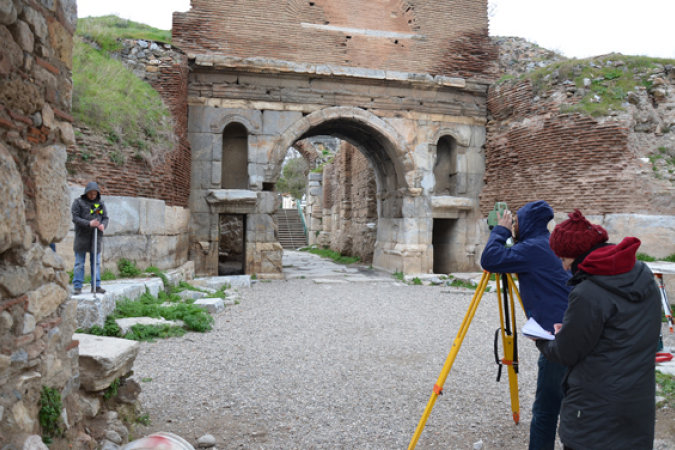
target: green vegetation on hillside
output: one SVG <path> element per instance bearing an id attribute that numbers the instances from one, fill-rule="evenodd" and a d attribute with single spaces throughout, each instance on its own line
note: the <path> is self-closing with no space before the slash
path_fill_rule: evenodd
<path id="1" fill-rule="evenodd" d="M 135 157 L 144 159 L 159 152 L 173 149 L 173 128 L 169 110 L 163 103 L 158 93 L 147 83 L 137 77 L 119 61 L 110 57 L 107 51 L 96 49 L 96 44 L 103 49 L 114 48 L 106 39 L 114 37 L 139 37 L 150 38 L 141 32 L 145 26 L 111 16 L 100 18 L 79 19 L 78 24 L 78 31 L 74 41 L 73 64 L 73 101 L 72 112 L 77 122 L 84 124 L 96 132 L 105 136 L 110 143 L 125 148 L 133 148 Z M 116 165 L 123 165 L 125 160 L 122 152 L 114 151 L 109 156 Z M 116 23 L 128 23 L 135 25 L 131 28 L 116 28 Z M 84 38 L 94 38 L 95 46 Z"/>
<path id="2" fill-rule="evenodd" d="M 77 35 L 94 42 L 104 51 L 109 53 L 122 49 L 118 39 L 139 39 L 169 43 L 171 42 L 171 32 L 168 30 L 162 30 L 129 20 L 112 15 L 97 17 L 89 17 L 78 20 L 77 31 Z"/>
<path id="3" fill-rule="evenodd" d="M 522 76 L 531 80 L 535 92 L 539 95 L 551 89 L 554 85 L 568 80 L 573 82 L 577 89 L 584 89 L 584 94 L 578 103 L 567 106 L 564 112 L 578 112 L 596 116 L 605 115 L 611 110 L 624 110 L 622 104 L 628 100 L 628 93 L 640 85 L 648 89 L 652 88 L 652 83 L 649 78 L 660 65 L 675 64 L 675 60 L 614 54 L 584 59 L 572 59 L 555 63 Z M 590 80 L 590 86 L 584 86 L 584 79 Z"/>
<path id="4" fill-rule="evenodd" d="M 300 157 L 296 157 L 288 160 L 283 167 L 281 176 L 276 186 L 278 192 L 289 193 L 294 199 L 301 199 L 306 190 L 308 167 L 308 165 L 304 158 Z"/>

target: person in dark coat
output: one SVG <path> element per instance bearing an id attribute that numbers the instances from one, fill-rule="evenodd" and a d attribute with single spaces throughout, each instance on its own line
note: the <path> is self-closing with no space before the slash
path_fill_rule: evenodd
<path id="1" fill-rule="evenodd" d="M 109 221 L 105 204 L 101 199 L 99 185 L 94 181 L 87 183 L 83 195 L 75 199 L 71 207 L 72 220 L 75 226 L 75 235 L 74 244 L 75 262 L 73 278 L 73 294 L 80 294 L 84 278 L 86 253 L 90 253 L 90 268 L 92 272 L 92 284 L 93 280 L 94 262 L 96 266 L 96 293 L 106 293 L 100 285 L 100 255 L 102 247 L 103 232 L 107 226 Z M 93 251 L 94 237 L 94 229 L 97 234 L 97 249 Z"/>
<path id="2" fill-rule="evenodd" d="M 562 260 L 563 266 L 574 273 L 570 283 L 573 287 L 569 300 L 569 305 L 553 341 L 537 340 L 536 345 L 544 356 L 569 367 L 564 383 L 565 396 L 562 403 L 559 434 L 566 449 L 625 450 L 653 448 L 655 417 L 655 359 L 661 328 L 661 312 L 660 295 L 652 273 L 645 263 L 636 260 L 635 256 L 641 241 L 634 237 L 626 237 L 617 245 L 605 243 L 609 237 L 603 227 L 590 223 L 578 209 L 569 214 L 569 219 L 556 226 L 550 237 L 551 248 Z"/>
<path id="3" fill-rule="evenodd" d="M 571 275 L 561 267 L 560 262 L 549 246 L 549 233 L 547 225 L 553 218 L 553 211 L 546 201 L 535 201 L 527 204 L 518 210 L 517 219 L 513 224 L 516 243 L 507 249 L 506 243 L 512 234 L 512 216 L 510 211 L 506 211 L 492 231 L 481 257 L 481 266 L 487 271 L 497 273 L 517 273 L 521 297 L 527 318 L 533 317 L 544 329 L 554 333 L 554 323 L 560 323 L 566 308 L 568 296 L 571 288 L 566 285 Z M 530 426 L 529 450 L 554 449 L 558 419 L 562 397 L 562 381 L 567 367 L 539 355 L 537 385 Z"/>

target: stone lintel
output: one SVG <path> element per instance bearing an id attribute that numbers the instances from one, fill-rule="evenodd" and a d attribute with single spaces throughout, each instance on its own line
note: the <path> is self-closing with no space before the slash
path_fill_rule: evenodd
<path id="1" fill-rule="evenodd" d="M 256 208 L 258 196 L 256 191 L 238 189 L 211 189 L 207 191 L 206 201 L 214 212 L 221 213 L 244 214 L 256 212 Z"/>
<path id="2" fill-rule="evenodd" d="M 189 54 L 189 59 L 194 60 L 194 66 L 209 68 L 244 70 L 260 73 L 293 73 L 313 75 L 323 75 L 335 77 L 370 79 L 393 81 L 432 86 L 441 86 L 471 91 L 476 90 L 484 91 L 485 87 L 490 84 L 490 80 L 474 79 L 469 81 L 464 78 L 439 75 L 434 76 L 424 73 L 417 73 L 361 68 L 324 64 L 301 63 L 260 57 L 244 58 L 230 56 L 206 54 Z"/>
<path id="3" fill-rule="evenodd" d="M 432 218 L 449 218 L 454 219 L 458 218 L 477 207 L 474 200 L 470 198 L 453 196 L 431 196 L 432 214 Z"/>

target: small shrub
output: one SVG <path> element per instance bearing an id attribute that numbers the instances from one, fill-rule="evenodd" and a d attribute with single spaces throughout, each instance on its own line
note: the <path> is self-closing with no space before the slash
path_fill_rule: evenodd
<path id="1" fill-rule="evenodd" d="M 153 342 L 155 338 L 161 338 L 180 337 L 184 335 L 186 331 L 182 328 L 178 326 L 172 326 L 167 324 L 161 325 L 139 325 L 141 324 L 132 326 L 130 331 L 124 336 L 125 339 L 148 342 Z"/>
<path id="2" fill-rule="evenodd" d="M 126 278 L 131 278 L 136 277 L 141 274 L 141 270 L 136 266 L 135 262 L 123 258 L 118 261 L 117 266 L 121 277 Z"/>
<path id="3" fill-rule="evenodd" d="M 638 252 L 636 255 L 636 259 L 640 261 L 651 262 L 656 261 L 656 258 L 653 257 L 647 254 Z"/>
<path id="4" fill-rule="evenodd" d="M 60 417 L 62 405 L 60 392 L 56 389 L 43 386 L 40 397 L 40 404 L 39 419 L 43 434 L 43 442 L 50 443 L 52 438 L 63 436 L 63 431 L 60 425 Z"/>
<path id="5" fill-rule="evenodd" d="M 675 262 L 675 254 L 672 254 L 668 256 L 660 260 L 670 262 Z"/>
<path id="6" fill-rule="evenodd" d="M 149 414 L 147 413 L 143 413 L 138 416 L 135 421 L 137 423 L 144 426 L 148 426 L 151 424 L 151 420 Z"/>
<path id="7" fill-rule="evenodd" d="M 146 268 L 145 272 L 153 274 L 161 279 L 165 287 L 169 286 L 169 281 L 167 276 L 158 268 L 154 266 L 149 266 L 151 267 Z"/>
<path id="8" fill-rule="evenodd" d="M 415 285 L 423 285 L 423 284 L 422 280 L 418 277 L 414 277 L 412 280 L 412 284 Z"/>
<path id="9" fill-rule="evenodd" d="M 395 271 L 393 274 L 393 276 L 396 280 L 401 281 L 405 280 L 404 279 L 404 275 L 403 272 L 399 271 Z"/>
<path id="10" fill-rule="evenodd" d="M 121 383 L 120 379 L 116 378 L 110 385 L 106 390 L 103 395 L 104 399 L 108 400 L 109 399 L 117 396 L 119 387 L 120 387 Z"/>
<path id="11" fill-rule="evenodd" d="M 116 275 L 111 270 L 107 269 L 106 269 L 102 272 L 101 276 L 101 280 L 104 281 L 116 280 Z"/>

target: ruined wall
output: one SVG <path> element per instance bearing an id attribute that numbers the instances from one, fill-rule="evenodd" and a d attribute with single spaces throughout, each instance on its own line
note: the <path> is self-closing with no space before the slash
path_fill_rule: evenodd
<path id="1" fill-rule="evenodd" d="M 641 210 L 644 197 L 631 166 L 634 161 L 628 147 L 628 130 L 625 123 L 612 120 L 601 122 L 590 117 L 577 114 L 559 114 L 559 104 L 553 99 L 536 102 L 528 81 L 494 87 L 489 92 L 488 107 L 494 119 L 488 123 L 488 138 L 486 149 L 485 187 L 481 194 L 481 208 L 484 213 L 493 207 L 495 201 L 506 201 L 510 207 L 520 207 L 535 197 L 546 199 L 555 210 L 571 211 L 575 207 L 582 208 L 590 214 Z"/>
<path id="2" fill-rule="evenodd" d="M 360 257 L 362 262 L 371 262 L 377 234 L 377 208 L 375 174 L 368 161 L 359 150 L 344 140 L 332 163 L 324 166 L 322 186 L 322 199 L 323 207 L 320 215 L 315 215 L 319 205 L 315 205 L 316 197 L 310 192 L 309 209 L 310 234 L 317 238 L 309 242 L 324 245 L 341 254 Z M 318 222 L 311 220 L 324 218 Z M 311 191 L 314 186 L 309 186 Z"/>
<path id="3" fill-rule="evenodd" d="M 74 144 L 70 115 L 71 101 L 72 37 L 76 24 L 76 0 L 46 1 L 16 0 L 1 2 L 0 7 L 0 140 L 0 281 L 0 447 L 22 448 L 27 435 L 40 434 L 38 415 L 41 387 L 46 386 L 57 389 L 62 396 L 69 420 L 76 418 L 73 396 L 78 387 L 77 342 L 71 339 L 75 328 L 76 301 L 70 299 L 67 289 L 68 277 L 62 260 L 48 247 L 48 243 L 61 240 L 68 230 L 69 199 L 66 181 L 66 146 Z"/>
<path id="4" fill-rule="evenodd" d="M 304 63 L 312 63 L 393 71 L 424 73 L 434 75 L 440 74 L 472 78 L 493 74 L 493 61 L 497 56 L 488 38 L 487 0 L 456 0 L 451 2 L 440 0 L 388 0 L 373 2 L 358 0 L 346 0 L 339 2 L 327 0 L 288 0 L 280 2 L 276 0 L 217 1 L 213 0 L 192 0 L 190 12 L 173 14 L 173 42 L 187 53 L 203 53 L 233 56 L 241 58 L 257 57 Z"/>
<path id="5" fill-rule="evenodd" d="M 480 195 L 481 212 L 486 215 L 496 201 L 506 201 L 511 209 L 516 209 L 535 199 L 545 199 L 563 219 L 565 213 L 579 207 L 586 215 L 594 215 L 597 223 L 604 223 L 610 233 L 610 239 L 619 239 L 624 235 L 639 236 L 643 242 L 642 251 L 658 257 L 666 256 L 675 252 L 673 224 L 675 209 L 672 186 L 668 181 L 655 177 L 648 159 L 641 157 L 649 153 L 646 137 L 638 136 L 643 130 L 645 122 L 639 119 L 644 112 L 626 103 L 627 111 L 597 118 L 575 113 L 561 113 L 561 104 L 575 102 L 574 92 L 561 89 L 535 95 L 529 80 L 492 85 L 488 95 L 489 120 L 487 130 L 485 186 Z M 644 88 L 633 93 L 632 97 L 649 96 Z M 667 113 L 663 120 L 673 120 L 673 113 Z M 650 108 L 659 102 L 646 100 Z M 654 129 L 659 125 L 659 120 L 655 120 Z"/>
<path id="6" fill-rule="evenodd" d="M 103 195 L 109 195 L 153 198 L 163 200 L 173 206 L 187 206 L 190 186 L 190 150 L 187 138 L 187 86 L 188 74 L 187 59 L 181 51 L 169 45 L 139 40 L 125 40 L 123 49 L 116 57 L 138 76 L 152 85 L 170 110 L 174 124 L 174 132 L 176 139 L 173 150 L 169 151 L 160 149 L 154 157 L 135 158 L 132 150 L 126 151 L 122 149 L 125 158 L 122 164 L 114 162 L 108 155 L 120 149 L 101 136 L 97 136 L 85 127 L 78 128 L 76 144 L 68 147 L 68 178 L 71 183 L 85 185 L 87 181 L 95 180 L 99 183 Z M 81 156 L 83 150 L 88 156 L 85 161 Z"/>

